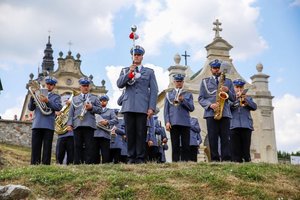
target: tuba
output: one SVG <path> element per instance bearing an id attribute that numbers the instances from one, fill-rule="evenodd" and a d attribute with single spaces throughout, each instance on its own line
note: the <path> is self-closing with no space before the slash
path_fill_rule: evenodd
<path id="1" fill-rule="evenodd" d="M 228 99 L 229 95 L 225 92 L 224 93 L 221 89 L 224 84 L 225 78 L 225 74 L 223 71 L 220 76 L 220 80 L 218 86 L 216 95 L 216 102 L 218 102 L 218 107 L 213 111 L 215 112 L 214 117 L 215 120 L 220 120 L 222 118 L 224 106 L 226 99 Z"/>
<path id="2" fill-rule="evenodd" d="M 48 107 L 46 103 L 41 101 L 40 96 L 47 96 L 48 90 L 44 88 L 42 88 L 40 84 L 37 80 L 34 80 L 29 83 L 29 88 L 28 88 L 30 93 L 35 101 L 36 105 L 37 106 L 38 106 L 43 115 L 48 115 L 52 114 L 52 109 Z"/>
<path id="3" fill-rule="evenodd" d="M 60 115 L 56 116 L 55 121 L 55 133 L 59 134 L 57 135 L 63 134 L 67 132 L 67 124 L 69 113 L 71 103 L 66 103 L 62 109 L 60 111 Z M 79 95 L 80 93 L 74 90 L 73 90 L 71 95 L 68 101 L 72 102 L 73 97 Z"/>

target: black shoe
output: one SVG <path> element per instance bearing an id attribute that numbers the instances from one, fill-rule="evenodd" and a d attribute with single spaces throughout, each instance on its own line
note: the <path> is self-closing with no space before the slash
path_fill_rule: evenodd
<path id="1" fill-rule="evenodd" d="M 136 163 L 134 159 L 129 159 L 127 163 L 128 164 L 135 164 Z"/>
<path id="2" fill-rule="evenodd" d="M 142 159 L 136 159 L 136 163 L 135 161 L 136 164 L 142 164 L 146 162 Z"/>

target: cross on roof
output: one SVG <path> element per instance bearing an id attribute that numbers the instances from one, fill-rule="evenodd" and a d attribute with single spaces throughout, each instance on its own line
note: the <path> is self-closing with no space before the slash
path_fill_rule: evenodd
<path id="1" fill-rule="evenodd" d="M 220 26 L 222 23 L 221 24 L 217 18 L 215 22 L 213 22 L 213 25 L 217 26 L 213 28 L 213 31 L 215 31 L 215 38 L 220 37 L 220 36 L 219 32 L 222 31 L 222 27 L 221 29 Z"/>
<path id="2" fill-rule="evenodd" d="M 187 57 L 189 57 L 191 56 L 187 54 L 187 51 L 185 51 L 185 54 L 181 55 L 185 57 L 185 66 L 187 66 Z"/>
<path id="3" fill-rule="evenodd" d="M 69 47 L 69 51 L 70 51 L 71 47 L 73 44 L 70 40 L 68 43 Z"/>
<path id="4" fill-rule="evenodd" d="M 48 39 L 48 43 L 50 43 L 50 38 L 51 30 L 49 28 L 48 32 L 49 34 Z"/>

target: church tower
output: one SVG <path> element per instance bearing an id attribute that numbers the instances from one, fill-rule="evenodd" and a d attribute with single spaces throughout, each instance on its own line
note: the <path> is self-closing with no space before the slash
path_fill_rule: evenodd
<path id="1" fill-rule="evenodd" d="M 48 43 L 46 45 L 46 49 L 44 51 L 44 55 L 42 65 L 42 72 L 48 71 L 49 73 L 53 72 L 54 68 L 53 53 L 52 44 L 50 42 L 50 34 L 48 37 Z"/>

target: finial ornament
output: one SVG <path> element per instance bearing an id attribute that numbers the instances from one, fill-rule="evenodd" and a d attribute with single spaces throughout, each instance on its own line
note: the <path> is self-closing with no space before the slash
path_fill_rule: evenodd
<path id="1" fill-rule="evenodd" d="M 177 52 L 174 57 L 175 64 L 178 65 L 179 65 L 181 60 L 181 57 Z"/>
<path id="2" fill-rule="evenodd" d="M 263 67 L 264 66 L 260 63 L 259 62 L 256 66 L 257 71 L 260 73 L 262 73 Z"/>

